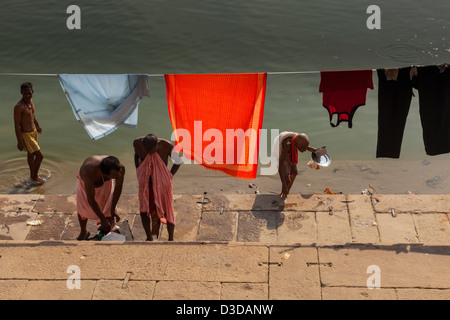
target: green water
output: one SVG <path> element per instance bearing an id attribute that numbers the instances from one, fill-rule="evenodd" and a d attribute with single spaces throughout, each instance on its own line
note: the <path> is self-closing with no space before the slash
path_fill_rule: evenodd
<path id="1" fill-rule="evenodd" d="M 15 1 L 3 4 L 0 14 L 0 73 L 143 73 L 152 74 L 175 73 L 272 72 L 368 69 L 384 67 L 402 67 L 414 64 L 437 64 L 450 61 L 450 4 L 449 0 L 424 1 L 377 1 L 381 9 L 381 30 L 368 30 L 366 8 L 373 2 L 355 0 L 340 2 L 328 0 L 310 1 L 218 1 L 155 1 L 76 1 L 81 10 L 81 30 L 68 30 L 66 9 L 72 1 Z M 17 192 L 10 184 L 27 177 L 25 155 L 17 150 L 13 122 L 13 107 L 20 98 L 19 87 L 24 80 L 34 82 L 36 116 L 43 130 L 39 142 L 45 156 L 43 167 L 51 173 L 51 183 L 39 190 L 44 193 L 72 192 L 76 172 L 84 158 L 94 154 L 115 154 L 132 170 L 132 142 L 134 138 L 151 132 L 170 140 L 172 130 L 168 116 L 164 77 L 150 77 L 151 98 L 145 97 L 139 107 L 138 129 L 122 128 L 97 141 L 91 140 L 84 129 L 76 120 L 56 78 L 52 76 L 0 76 L 0 166 L 1 174 L 0 193 Z M 375 90 L 369 90 L 366 105 L 356 111 L 351 130 L 345 122 L 338 128 L 331 127 L 318 90 L 320 74 L 296 74 L 268 75 L 263 128 L 307 132 L 313 146 L 326 145 L 334 160 L 375 160 L 377 128 L 377 79 L 374 73 Z M 400 161 L 420 160 L 450 160 L 450 155 L 431 157 L 425 155 L 416 94 L 407 120 Z M 209 175 L 205 168 L 200 174 Z"/>

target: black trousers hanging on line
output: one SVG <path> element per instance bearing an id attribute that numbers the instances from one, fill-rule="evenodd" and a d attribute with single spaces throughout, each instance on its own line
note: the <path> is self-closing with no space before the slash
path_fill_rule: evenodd
<path id="1" fill-rule="evenodd" d="M 413 85 L 419 91 L 419 98 L 420 114 L 423 131 L 423 137 L 426 153 L 432 156 L 450 152 L 450 67 L 447 67 L 443 72 L 436 66 L 417 67 L 417 76 Z"/>
<path id="2" fill-rule="evenodd" d="M 397 80 L 387 80 L 384 69 L 377 70 L 379 81 L 378 104 L 378 126 L 377 157 L 399 158 L 405 125 L 411 102 L 413 87 L 417 89 L 419 94 L 419 104 L 420 116 L 423 132 L 423 138 L 426 154 L 431 155 L 438 155 L 450 152 L 450 67 L 442 71 L 436 66 L 417 67 L 417 76 L 411 80 L 410 75 L 411 67 L 399 69 Z"/>
<path id="3" fill-rule="evenodd" d="M 377 69 L 379 83 L 378 94 L 378 133 L 376 157 L 399 158 L 400 154 L 404 131 L 407 117 L 410 107 L 412 95 L 412 83 L 410 79 L 410 67 L 399 69 L 397 80 L 388 80 L 384 69 Z"/>

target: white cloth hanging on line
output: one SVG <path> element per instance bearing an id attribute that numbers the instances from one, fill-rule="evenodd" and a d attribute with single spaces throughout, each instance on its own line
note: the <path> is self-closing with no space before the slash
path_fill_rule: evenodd
<path id="1" fill-rule="evenodd" d="M 91 138 L 95 140 L 99 139 L 117 130 L 120 125 L 136 128 L 138 117 L 138 105 L 144 96 L 150 96 L 150 92 L 148 82 L 148 75 L 106 74 L 58 74 L 58 78 L 75 115 L 76 119 L 82 123 Z"/>

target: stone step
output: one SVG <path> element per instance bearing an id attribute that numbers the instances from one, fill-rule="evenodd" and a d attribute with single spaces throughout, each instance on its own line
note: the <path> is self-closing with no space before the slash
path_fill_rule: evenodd
<path id="1" fill-rule="evenodd" d="M 405 243 L 450 244 L 450 225 L 449 212 L 450 196 L 442 195 L 292 195 L 285 202 L 275 195 L 262 195 L 174 195 L 174 205 L 176 221 L 175 240 L 180 242 L 211 241 L 239 242 L 298 243 L 327 243 L 332 244 L 355 243 Z M 0 195 L 0 240 L 18 240 L 22 241 L 75 240 L 79 233 L 79 229 L 75 195 Z M 123 220 L 128 220 L 136 241 L 142 241 L 146 239 L 139 214 L 137 195 L 122 195 L 118 205 L 119 214 Z M 95 221 L 88 221 L 88 228 L 92 236 L 98 233 Z M 162 226 L 160 241 L 167 241 L 167 230 Z M 41 224 L 37 226 L 27 226 L 29 220 L 40 220 Z"/>

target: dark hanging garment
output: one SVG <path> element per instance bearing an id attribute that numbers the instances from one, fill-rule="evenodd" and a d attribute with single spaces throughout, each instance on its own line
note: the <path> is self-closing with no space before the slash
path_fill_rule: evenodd
<path id="1" fill-rule="evenodd" d="M 421 121 L 423 130 L 423 137 L 426 153 L 433 156 L 450 152 L 450 67 L 448 64 L 443 66 L 431 66 L 417 67 L 417 76 L 414 81 L 414 87 L 419 91 L 419 101 Z"/>
<path id="2" fill-rule="evenodd" d="M 349 71 L 321 71 L 321 80 L 319 88 L 319 92 L 323 93 L 322 103 L 329 113 L 330 123 L 331 127 L 336 127 L 343 121 L 348 122 L 348 127 L 352 129 L 352 122 L 354 114 L 359 107 L 365 105 L 366 101 L 367 88 L 374 89 L 372 79 L 372 70 L 353 70 Z M 336 124 L 332 124 L 333 116 L 337 114 L 337 120 Z"/>
<path id="3" fill-rule="evenodd" d="M 378 93 L 378 133 L 376 157 L 399 158 L 404 131 L 413 93 L 412 92 L 412 82 L 410 78 L 411 67 L 394 70 L 380 69 L 377 70 L 379 84 Z"/>

